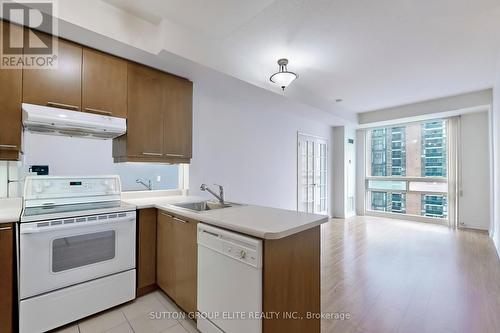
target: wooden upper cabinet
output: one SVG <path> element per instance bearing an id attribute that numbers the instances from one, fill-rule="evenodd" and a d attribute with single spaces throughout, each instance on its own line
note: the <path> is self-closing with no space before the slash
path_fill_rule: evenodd
<path id="1" fill-rule="evenodd" d="M 162 78 L 161 73 L 146 67 L 135 64 L 129 63 L 128 68 L 128 106 L 127 123 L 126 146 L 126 155 L 132 157 L 138 157 L 145 160 L 149 159 L 154 160 L 161 159 L 163 155 L 163 124 L 162 101 Z"/>
<path id="2" fill-rule="evenodd" d="M 191 81 L 170 75 L 165 75 L 164 78 L 164 125 L 164 154 L 166 158 L 192 158 L 192 95 L 193 87 Z"/>
<path id="3" fill-rule="evenodd" d="M 82 110 L 87 112 L 118 117 L 126 118 L 127 114 L 127 61 L 95 50 L 84 48 L 83 53 L 82 84 Z"/>
<path id="4" fill-rule="evenodd" d="M 0 69 L 0 160 L 18 160 L 21 143 L 21 115 L 22 87 L 22 69 Z M 11 36 L 18 38 L 22 38 L 22 28 L 11 24 L 9 29 L 13 29 Z M 2 27 L 2 36 L 0 36 L 0 45 L 3 45 L 4 35 L 9 32 L 7 28 L 8 23 L 1 21 Z"/>
<path id="5" fill-rule="evenodd" d="M 192 82 L 160 71 L 137 64 L 128 63 L 128 101 L 127 124 L 127 134 L 114 140 L 113 145 L 113 154 L 115 162 L 134 161 L 180 163 L 189 163 L 192 153 Z"/>
<path id="6" fill-rule="evenodd" d="M 76 44 L 63 40 L 59 39 L 58 44 L 58 65 L 57 69 L 23 69 L 23 101 L 27 103 L 64 108 L 72 110 L 81 110 L 81 89 L 82 51 L 82 47 Z"/>

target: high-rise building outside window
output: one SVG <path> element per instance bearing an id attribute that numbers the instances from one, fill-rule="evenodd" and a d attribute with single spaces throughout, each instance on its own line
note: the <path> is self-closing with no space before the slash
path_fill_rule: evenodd
<path id="1" fill-rule="evenodd" d="M 369 160 L 367 174 L 367 186 L 368 210 L 401 214 L 418 215 L 433 218 L 447 219 L 447 125 L 446 120 L 435 120 L 433 121 L 373 129 L 367 132 L 367 145 Z"/>

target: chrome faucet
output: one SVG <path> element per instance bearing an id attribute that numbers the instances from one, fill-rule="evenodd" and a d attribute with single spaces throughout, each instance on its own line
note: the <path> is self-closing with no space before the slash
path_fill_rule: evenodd
<path id="1" fill-rule="evenodd" d="M 217 198 L 221 205 L 224 205 L 224 189 L 222 185 L 214 184 L 214 185 L 219 187 L 219 194 L 217 194 L 212 190 L 205 184 L 203 184 L 200 186 L 200 190 L 202 191 L 206 191 L 213 195 L 213 196 Z"/>
<path id="2" fill-rule="evenodd" d="M 152 190 L 152 181 L 150 180 L 149 179 L 147 184 L 141 180 L 140 179 L 136 179 L 136 183 L 140 184 L 147 188 L 148 190 Z"/>

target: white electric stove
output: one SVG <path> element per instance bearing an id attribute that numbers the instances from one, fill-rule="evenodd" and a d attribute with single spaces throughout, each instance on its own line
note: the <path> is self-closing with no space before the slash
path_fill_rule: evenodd
<path id="1" fill-rule="evenodd" d="M 24 192 L 24 206 L 19 227 L 18 258 L 19 282 L 19 329 L 21 333 L 44 332 L 131 300 L 135 298 L 136 278 L 135 267 L 136 217 L 135 206 L 121 202 L 121 184 L 118 176 L 76 177 L 31 176 L 26 178 Z"/>

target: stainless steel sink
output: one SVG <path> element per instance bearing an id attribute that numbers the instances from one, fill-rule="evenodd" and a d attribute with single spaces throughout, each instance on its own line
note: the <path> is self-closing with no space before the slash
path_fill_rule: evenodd
<path id="1" fill-rule="evenodd" d="M 208 201 L 200 201 L 202 202 L 198 202 L 182 203 L 172 204 L 173 206 L 199 212 L 204 211 L 219 209 L 227 208 L 235 206 L 239 206 L 237 205 L 239 204 L 229 203 L 222 204 L 218 202 Z"/>

